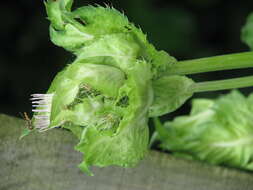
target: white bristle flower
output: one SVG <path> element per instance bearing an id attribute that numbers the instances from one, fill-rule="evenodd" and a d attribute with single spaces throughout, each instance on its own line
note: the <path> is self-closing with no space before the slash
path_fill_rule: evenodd
<path id="1" fill-rule="evenodd" d="M 34 127 L 40 131 L 41 132 L 49 129 L 50 123 L 51 108 L 53 96 L 55 94 L 31 94 L 32 98 L 30 99 L 32 102 L 32 107 L 35 108 L 31 110 L 34 112 Z"/>

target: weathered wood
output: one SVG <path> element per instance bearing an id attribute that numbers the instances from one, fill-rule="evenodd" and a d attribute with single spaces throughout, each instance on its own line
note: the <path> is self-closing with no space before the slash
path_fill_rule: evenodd
<path id="1" fill-rule="evenodd" d="M 70 132 L 59 129 L 55 129 L 44 133 L 31 135 L 21 140 L 17 140 L 25 123 L 22 120 L 4 115 L 0 115 L 0 190 L 96 190 L 114 190 L 118 189 L 123 190 L 149 190 L 153 189 L 162 190 L 241 190 L 253 190 L 253 174 L 227 168 L 211 166 L 198 162 L 176 159 L 170 155 L 153 151 L 146 159 L 142 161 L 140 165 L 135 168 L 125 169 L 117 167 L 97 168 L 93 168 L 95 175 L 94 177 L 87 176 L 76 167 L 82 158 L 81 153 L 75 151 L 73 148 L 77 141 Z"/>

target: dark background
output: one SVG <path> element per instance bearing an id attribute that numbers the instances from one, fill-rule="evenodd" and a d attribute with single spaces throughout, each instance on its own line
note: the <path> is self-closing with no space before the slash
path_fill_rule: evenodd
<path id="1" fill-rule="evenodd" d="M 122 11 L 128 16 L 129 20 L 140 26 L 148 36 L 149 41 L 155 45 L 157 49 L 161 49 L 165 50 L 180 60 L 196 58 L 237 52 L 248 51 L 248 47 L 240 41 L 240 32 L 241 28 L 245 22 L 247 16 L 253 9 L 253 1 L 198 0 L 125 0 L 97 1 L 75 0 L 74 8 L 83 5 L 99 3 L 101 6 L 105 3 L 109 4 Z M 50 42 L 48 30 L 49 23 L 46 18 L 46 14 L 42 0 L 20 0 L 18 1 L 1 1 L 0 8 L 0 16 L 1 20 L 0 29 L 1 48 L 0 55 L 0 113 L 4 113 L 18 116 L 18 112 L 26 112 L 31 113 L 30 94 L 35 93 L 45 93 L 55 75 L 60 70 L 73 59 L 72 55 L 61 48 L 57 47 Z M 239 72 L 235 71 L 216 72 L 192 76 L 194 80 L 199 81 L 211 80 L 248 75 L 253 72 L 253 69 L 245 69 Z M 189 111 L 189 100 L 184 106 L 174 113 L 166 116 L 170 118 L 177 114 L 183 114 Z M 200 93 L 193 97 L 218 97 L 218 92 L 212 93 Z M 247 94 L 253 88 L 247 88 L 242 91 Z M 219 93 L 224 93 L 227 91 L 223 91 Z"/>

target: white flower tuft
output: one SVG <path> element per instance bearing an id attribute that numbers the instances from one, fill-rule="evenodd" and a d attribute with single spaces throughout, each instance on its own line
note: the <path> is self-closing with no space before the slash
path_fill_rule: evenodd
<path id="1" fill-rule="evenodd" d="M 32 105 L 33 109 L 32 110 L 34 113 L 34 127 L 40 131 L 41 132 L 49 129 L 50 122 L 51 108 L 53 96 L 55 94 L 31 94 L 32 98 L 30 100 L 32 101 Z"/>

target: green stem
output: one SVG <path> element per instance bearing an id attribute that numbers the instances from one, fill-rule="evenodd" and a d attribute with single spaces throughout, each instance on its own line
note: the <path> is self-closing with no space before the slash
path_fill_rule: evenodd
<path id="1" fill-rule="evenodd" d="M 253 52 L 246 52 L 244 53 L 229 54 L 227 55 L 217 56 L 205 58 L 196 59 L 183 61 L 179 61 L 172 66 L 171 67 L 166 73 L 167 74 L 175 74 L 182 75 L 200 73 L 215 71 L 224 70 L 237 69 L 248 68 L 253 67 Z"/>
<path id="2" fill-rule="evenodd" d="M 221 80 L 204 82 L 195 83 L 192 88 L 193 92 L 202 92 L 211 91 L 224 90 L 237 88 L 241 88 L 253 86 L 253 76 L 249 76 L 247 77 L 240 77 L 238 78 Z"/>

